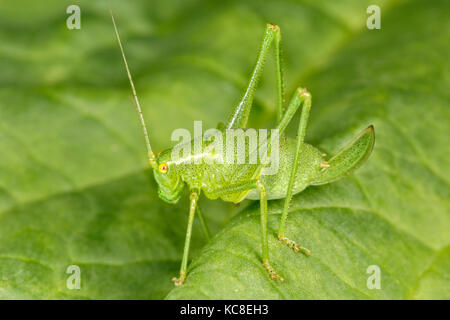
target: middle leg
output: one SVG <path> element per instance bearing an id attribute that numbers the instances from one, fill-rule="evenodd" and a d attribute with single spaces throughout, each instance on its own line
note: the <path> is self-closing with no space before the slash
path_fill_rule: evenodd
<path id="1" fill-rule="evenodd" d="M 269 260 L 268 237 L 268 232 L 267 223 L 268 217 L 267 196 L 265 188 L 263 183 L 258 179 L 255 179 L 225 187 L 216 191 L 216 195 L 218 196 L 226 194 L 232 194 L 238 192 L 247 191 L 253 189 L 258 189 L 260 194 L 260 205 L 261 227 L 261 235 L 262 257 L 262 262 L 264 267 L 269 274 L 270 278 L 274 280 L 278 278 L 281 282 L 285 280 L 281 277 L 280 277 L 270 264 Z"/>
<path id="2" fill-rule="evenodd" d="M 279 279 L 282 283 L 285 280 L 280 276 L 277 273 L 270 264 L 269 260 L 268 243 L 268 234 L 267 223 L 268 217 L 267 198 L 266 191 L 263 183 L 259 180 L 255 183 L 260 193 L 260 207 L 261 225 L 262 259 L 263 265 L 269 274 L 269 275 L 272 280 Z"/>

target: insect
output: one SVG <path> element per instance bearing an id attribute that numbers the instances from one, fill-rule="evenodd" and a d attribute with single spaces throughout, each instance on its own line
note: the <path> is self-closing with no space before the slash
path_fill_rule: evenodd
<path id="1" fill-rule="evenodd" d="M 279 168 L 276 174 L 268 175 L 261 174 L 266 164 L 260 161 L 254 164 L 220 164 L 212 162 L 196 164 L 186 160 L 196 157 L 205 160 L 213 158 L 214 150 L 195 152 L 181 161 L 172 160 L 172 148 L 155 155 L 151 148 L 148 133 L 134 85 L 114 18 L 111 12 L 115 32 L 122 55 L 143 130 L 148 153 L 148 159 L 158 186 L 159 197 L 169 203 L 177 203 L 186 187 L 190 189 L 190 202 L 188 222 L 183 254 L 179 277 L 172 278 L 175 285 L 182 285 L 186 279 L 189 248 L 194 217 L 197 213 L 203 225 L 205 221 L 197 203 L 202 192 L 209 199 L 221 199 L 227 201 L 237 203 L 245 199 L 260 200 L 260 207 L 262 242 L 262 263 L 270 278 L 274 280 L 285 281 L 271 266 L 269 257 L 267 220 L 268 216 L 267 201 L 273 199 L 284 199 L 284 205 L 277 237 L 280 242 L 297 252 L 302 252 L 309 256 L 310 251 L 288 237 L 285 232 L 289 206 L 292 196 L 300 192 L 310 185 L 321 185 L 335 181 L 347 175 L 360 166 L 367 160 L 373 148 L 375 140 L 374 127 L 370 125 L 334 156 L 326 160 L 326 156 L 316 148 L 304 142 L 305 134 L 311 107 L 311 95 L 305 88 L 297 88 L 285 109 L 283 99 L 283 79 L 281 52 L 281 35 L 279 26 L 267 24 L 257 59 L 246 90 L 225 125 L 217 126 L 223 131 L 242 130 L 246 128 L 257 84 L 262 72 L 265 61 L 272 47 L 275 60 L 277 87 L 277 129 L 279 133 Z M 286 137 L 283 133 L 296 112 L 301 107 L 301 112 L 296 139 Z M 271 143 L 266 147 L 271 151 Z M 206 146 L 209 141 L 202 141 Z"/>

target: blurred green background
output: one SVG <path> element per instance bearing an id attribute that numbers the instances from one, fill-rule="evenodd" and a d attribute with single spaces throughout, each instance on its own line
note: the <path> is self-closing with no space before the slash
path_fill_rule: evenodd
<path id="1" fill-rule="evenodd" d="M 227 203 L 200 200 L 215 236 L 208 245 L 196 223 L 191 254 L 193 260 L 185 287 L 174 289 L 170 279 L 178 273 L 188 212 L 186 196 L 174 207 L 160 201 L 146 159 L 145 147 L 109 14 L 107 1 L 1 1 L 0 7 L 0 297 L 4 299 L 160 299 L 164 298 L 275 299 L 365 299 L 450 298 L 449 129 L 450 124 L 449 83 L 450 29 L 448 1 L 421 1 L 355 0 L 335 1 L 300 0 L 264 1 L 111 1 L 149 129 L 153 148 L 158 151 L 171 146 L 170 135 L 175 128 L 192 128 L 193 120 L 203 120 L 204 129 L 226 119 L 245 88 L 267 22 L 278 24 L 282 31 L 285 62 L 287 98 L 297 86 L 306 86 L 313 94 L 313 107 L 306 140 L 331 154 L 368 124 L 376 125 L 377 145 L 368 163 L 353 176 L 328 186 L 311 188 L 294 198 L 289 233 L 314 251 L 312 257 L 297 256 L 274 240 L 281 202 L 270 201 L 270 248 L 274 267 L 287 279 L 285 285 L 270 281 L 260 263 L 258 203 L 248 203 L 233 212 Z M 275 114 L 275 71 L 269 58 L 251 115 L 251 127 L 271 127 Z M 373 291 L 366 286 L 368 265 L 378 265 L 382 272 L 382 289 Z M 381 6 L 381 30 L 366 29 L 367 7 L 372 4 Z M 73 3 L 81 7 L 81 30 L 68 30 L 66 8 Z M 68 265 L 78 265 L 81 270 L 81 290 L 69 290 L 66 285 Z"/>

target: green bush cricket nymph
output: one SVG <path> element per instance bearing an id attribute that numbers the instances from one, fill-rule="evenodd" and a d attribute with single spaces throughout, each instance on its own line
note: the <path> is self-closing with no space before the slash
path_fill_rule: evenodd
<path id="1" fill-rule="evenodd" d="M 155 156 L 150 145 L 149 137 L 114 18 L 111 14 L 115 31 L 133 93 L 138 113 L 144 133 L 149 159 L 158 187 L 159 198 L 171 204 L 178 201 L 185 187 L 190 189 L 190 208 L 184 250 L 179 278 L 172 278 L 175 285 L 182 285 L 186 278 L 189 247 L 194 216 L 197 213 L 203 226 L 205 226 L 203 215 L 198 206 L 198 202 L 201 192 L 208 198 L 238 203 L 244 199 L 259 200 L 260 205 L 262 240 L 262 263 L 271 279 L 284 281 L 272 267 L 269 258 L 267 221 L 268 217 L 267 200 L 274 199 L 285 199 L 278 234 L 278 240 L 295 251 L 310 255 L 310 251 L 287 237 L 285 229 L 289 205 L 293 195 L 300 192 L 310 185 L 320 185 L 335 181 L 347 175 L 365 162 L 373 149 L 375 138 L 373 125 L 364 130 L 336 155 L 325 161 L 325 155 L 316 148 L 304 142 L 305 134 L 311 106 L 311 95 L 306 89 L 298 87 L 286 108 L 283 102 L 283 78 L 281 52 L 281 35 L 279 26 L 267 24 L 256 64 L 252 72 L 246 91 L 225 125 L 219 124 L 218 128 L 223 132 L 229 130 L 245 130 L 252 105 L 254 95 L 266 58 L 272 45 L 274 49 L 277 88 L 277 127 L 279 134 L 279 168 L 276 174 L 262 176 L 261 172 L 266 164 L 261 162 L 253 164 L 219 164 L 212 161 L 208 163 L 203 162 L 194 164 L 189 161 L 174 161 L 171 148 Z M 286 137 L 283 133 L 297 111 L 301 106 L 301 113 L 296 140 Z M 203 148 L 198 154 L 194 153 L 189 156 L 207 160 L 213 158 L 214 150 L 210 148 L 206 153 Z M 211 141 L 203 140 L 202 145 L 209 145 Z M 266 149 L 271 152 L 270 141 Z"/>

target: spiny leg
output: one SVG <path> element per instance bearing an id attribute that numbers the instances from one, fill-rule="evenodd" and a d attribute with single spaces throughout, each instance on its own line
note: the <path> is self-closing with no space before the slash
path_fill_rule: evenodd
<path id="1" fill-rule="evenodd" d="M 284 113 L 284 75 L 283 62 L 282 53 L 281 32 L 279 27 L 278 27 L 275 34 L 274 52 L 275 64 L 276 75 L 277 85 L 277 123 L 280 122 Z"/>
<path id="2" fill-rule="evenodd" d="M 179 278 L 174 277 L 172 280 L 177 287 L 183 284 L 186 278 L 187 270 L 187 266 L 189 250 L 192 228 L 193 223 L 197 204 L 198 200 L 198 193 L 194 191 L 190 196 L 190 208 L 187 228 L 183 256 L 180 270 L 180 274 Z"/>
<path id="3" fill-rule="evenodd" d="M 305 100 L 310 99 L 310 95 L 307 90 L 302 88 L 298 88 L 295 92 L 288 105 L 286 111 L 283 115 L 282 118 L 277 125 L 276 130 L 278 130 L 278 135 L 281 136 L 284 132 L 300 106 Z M 271 148 L 271 138 L 267 143 L 266 149 L 269 157 L 272 151 Z M 258 170 L 263 169 L 266 165 L 266 163 L 260 163 Z M 279 150 L 275 150 L 274 152 L 279 152 Z M 308 109 L 308 117 L 309 115 L 309 107 Z M 310 100 L 309 103 L 310 106 Z"/>
<path id="4" fill-rule="evenodd" d="M 262 260 L 263 264 L 269 275 L 272 280 L 278 279 L 283 282 L 285 280 L 279 276 L 270 264 L 269 260 L 268 245 L 268 237 L 267 222 L 268 218 L 267 199 L 266 191 L 264 185 L 259 179 L 256 184 L 256 185 L 259 190 L 260 194 L 260 209 L 261 219 L 262 239 L 261 237 L 262 243 Z"/>
<path id="5" fill-rule="evenodd" d="M 278 275 L 275 271 L 271 266 L 269 262 L 268 243 L 268 235 L 267 222 L 268 216 L 267 201 L 267 197 L 265 188 L 263 184 L 260 180 L 254 179 L 248 181 L 239 183 L 219 189 L 214 193 L 217 196 L 228 194 L 246 191 L 257 188 L 260 193 L 260 209 L 261 215 L 262 239 L 262 261 L 263 265 L 268 272 L 271 279 L 280 279 L 280 281 L 284 281 L 284 279 Z"/>
<path id="6" fill-rule="evenodd" d="M 291 198 L 296 174 L 298 167 L 299 157 L 305 134 L 311 106 L 311 95 L 306 89 L 298 88 L 292 98 L 280 122 L 278 123 L 277 128 L 280 136 L 282 135 L 295 114 L 299 107 L 303 104 L 302 113 L 300 119 L 294 164 L 291 173 L 286 197 L 278 234 L 278 239 L 283 243 L 287 245 L 297 252 L 302 251 L 309 255 L 310 255 L 310 251 L 307 249 L 302 247 L 286 237 L 284 234 L 284 227 L 287 217 L 289 205 Z M 267 150 L 271 151 L 271 143 L 269 140 Z M 263 167 L 264 163 L 259 166 Z"/>
<path id="7" fill-rule="evenodd" d="M 281 54 L 281 36 L 280 29 L 277 25 L 267 24 L 264 36 L 258 56 L 256 64 L 254 68 L 246 90 L 240 101 L 234 110 L 226 125 L 227 129 L 245 128 L 247 124 L 248 119 L 252 105 L 256 88 L 263 70 L 264 65 L 272 43 L 275 39 L 274 53 L 275 51 L 275 61 L 278 96 L 278 109 L 277 113 L 279 121 L 283 112 L 283 80 Z"/>
<path id="8" fill-rule="evenodd" d="M 305 134 L 310 112 L 311 106 L 311 96 L 309 92 L 305 89 L 299 89 L 298 94 L 302 97 L 303 103 L 302 111 L 299 124 L 297 135 L 297 141 L 295 155 L 293 164 L 290 175 L 287 192 L 285 200 L 279 229 L 278 236 L 279 241 L 291 248 L 296 252 L 303 252 L 309 256 L 310 252 L 309 250 L 296 243 L 292 240 L 288 239 L 285 235 L 285 224 L 287 219 L 290 202 L 292 198 L 292 194 L 297 172 L 298 168 L 300 154 L 304 141 Z"/>

